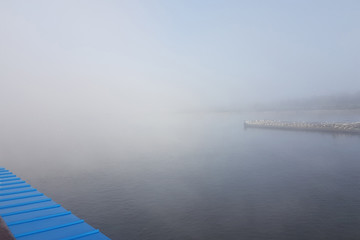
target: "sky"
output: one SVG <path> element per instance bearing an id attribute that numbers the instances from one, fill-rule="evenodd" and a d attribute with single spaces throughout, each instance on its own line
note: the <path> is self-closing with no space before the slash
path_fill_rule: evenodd
<path id="1" fill-rule="evenodd" d="M 100 114 L 115 109 L 119 111 L 151 111 L 156 109 L 217 108 L 237 108 L 248 104 L 307 97 L 356 92 L 360 90 L 360 2 L 356 0 L 335 1 L 309 0 L 297 1 L 281 0 L 215 1 L 207 0 L 189 1 L 185 0 L 177 1 L 134 0 L 130 1 L 95 1 L 91 0 L 67 1 L 23 1 L 3 0 L 0 4 L 0 106 L 4 113 L 22 115 L 40 113 L 47 110 L 61 115 L 70 110 L 96 111 Z"/>

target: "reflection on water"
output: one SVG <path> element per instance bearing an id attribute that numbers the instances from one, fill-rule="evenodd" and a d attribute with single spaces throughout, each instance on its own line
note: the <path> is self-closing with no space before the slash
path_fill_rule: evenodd
<path id="1" fill-rule="evenodd" d="M 282 131 L 243 128 L 243 121 L 250 119 L 267 119 L 297 121 L 359 121 L 359 112 L 321 112 L 246 113 L 193 113 L 135 116 L 120 118 L 102 117 L 64 124 L 55 121 L 33 128 L 34 123 L 7 129 L 0 138 L 1 165 L 13 171 L 37 188 L 113 239 L 301 239 L 360 239 L 360 207 L 360 160 L 359 137 L 318 133 Z"/>

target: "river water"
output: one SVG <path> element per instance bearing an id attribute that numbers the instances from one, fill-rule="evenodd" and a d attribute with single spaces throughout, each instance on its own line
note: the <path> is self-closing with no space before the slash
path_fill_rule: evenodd
<path id="1" fill-rule="evenodd" d="M 317 121 L 360 121 L 360 111 L 314 111 L 308 112 L 256 113 L 183 113 L 135 115 L 122 118 L 102 117 L 90 119 L 69 119 L 63 123 L 54 121 L 24 124 L 14 123 L 13 127 L 4 128 L 0 144 L 0 163 L 78 216 L 113 239 L 139 240 L 234 239 L 258 240 L 325 239 L 360 239 L 360 137 L 353 135 L 340 135 L 324 133 L 259 129 L 244 129 L 242 121 L 260 119 Z"/>

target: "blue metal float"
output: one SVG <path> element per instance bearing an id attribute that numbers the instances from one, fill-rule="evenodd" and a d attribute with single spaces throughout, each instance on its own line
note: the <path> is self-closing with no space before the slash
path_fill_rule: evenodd
<path id="1" fill-rule="evenodd" d="M 109 240 L 109 238 L 80 219 L 43 194 L 39 192 L 24 181 L 9 171 L 4 168 L 0 168 L 0 215 L 8 226 L 15 238 L 21 240 L 71 240 L 75 239 L 88 240 Z"/>

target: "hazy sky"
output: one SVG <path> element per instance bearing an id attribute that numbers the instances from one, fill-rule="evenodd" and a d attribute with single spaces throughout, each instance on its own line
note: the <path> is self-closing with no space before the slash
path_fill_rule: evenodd
<path id="1" fill-rule="evenodd" d="M 186 107 L 234 107 L 253 102 L 360 91 L 360 1 L 303 0 L 299 1 L 280 0 L 218 1 L 169 1 L 135 0 L 123 1 L 26 1 L 2 0 L 0 6 L 0 99 L 3 108 L 40 110 L 46 108 L 65 112 L 67 108 L 92 109 L 116 108 L 123 110 Z"/>

